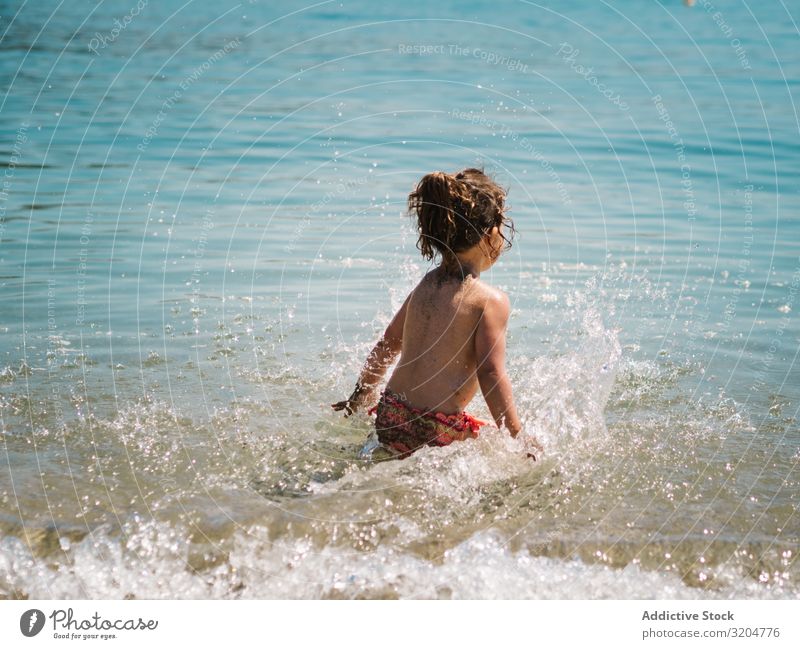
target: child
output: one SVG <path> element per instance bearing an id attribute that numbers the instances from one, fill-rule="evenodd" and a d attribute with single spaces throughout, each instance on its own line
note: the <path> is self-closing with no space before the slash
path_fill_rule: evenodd
<path id="1" fill-rule="evenodd" d="M 336 411 L 345 410 L 345 417 L 371 401 L 376 387 L 399 352 L 400 360 L 372 412 L 377 412 L 375 424 L 378 441 L 400 457 L 406 457 L 424 445 L 441 446 L 476 435 L 484 423 L 463 411 L 480 388 L 495 422 L 516 437 L 521 428 L 505 366 L 505 333 L 510 307 L 507 295 L 479 280 L 481 272 L 490 268 L 511 243 L 504 228 L 513 236 L 513 223 L 504 212 L 505 191 L 480 170 L 470 167 L 454 175 L 436 171 L 423 177 L 408 199 L 409 211 L 416 214 L 419 236 L 417 246 L 425 259 L 432 260 L 437 253 L 441 258 L 439 266 L 428 272 L 407 298 L 368 357 L 355 388 L 349 399 L 331 405 Z"/>

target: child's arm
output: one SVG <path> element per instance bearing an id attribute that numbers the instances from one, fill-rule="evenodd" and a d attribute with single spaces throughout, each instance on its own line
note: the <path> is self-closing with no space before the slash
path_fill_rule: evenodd
<path id="1" fill-rule="evenodd" d="M 477 376 L 482 393 L 498 428 L 507 427 L 512 437 L 516 437 L 521 428 L 513 398 L 511 384 L 505 369 L 506 329 L 510 310 L 509 298 L 502 292 L 489 298 L 485 306 L 476 331 L 476 343 Z"/>
<path id="2" fill-rule="evenodd" d="M 477 375 L 482 393 L 498 428 L 506 427 L 515 439 L 522 428 L 514 403 L 511 384 L 505 369 L 506 329 L 510 311 L 509 298 L 503 293 L 497 293 L 487 301 L 476 331 L 476 345 Z M 535 462 L 539 453 L 544 449 L 537 439 L 530 438 L 536 453 L 527 453 Z"/>
<path id="3" fill-rule="evenodd" d="M 330 405 L 337 411 L 344 410 L 347 417 L 367 402 L 374 390 L 397 355 L 401 350 L 404 324 L 408 303 L 410 299 L 409 295 L 388 326 L 383 335 L 368 356 L 353 392 L 348 399 Z"/>

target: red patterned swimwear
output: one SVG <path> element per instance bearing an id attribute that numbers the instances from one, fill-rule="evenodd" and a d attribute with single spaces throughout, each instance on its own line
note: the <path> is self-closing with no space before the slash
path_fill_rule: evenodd
<path id="1" fill-rule="evenodd" d="M 376 406 L 369 410 L 369 414 L 377 413 L 375 424 L 378 440 L 384 445 L 399 453 L 401 458 L 407 457 L 423 446 L 446 446 L 455 441 L 462 441 L 468 438 L 477 438 L 479 429 L 488 423 L 463 412 L 455 414 L 445 414 L 437 412 L 425 411 L 412 407 L 400 399 L 398 395 L 388 390 L 384 390 Z"/>

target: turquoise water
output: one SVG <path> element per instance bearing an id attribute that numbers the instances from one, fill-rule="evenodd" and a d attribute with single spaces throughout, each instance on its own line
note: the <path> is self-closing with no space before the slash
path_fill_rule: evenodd
<path id="1" fill-rule="evenodd" d="M 798 12 L 783 3 L 701 2 L 690 8 L 679 2 L 440 3 L 256 2 L 228 6 L 207 2 L 24 4 L 0 17 L 2 135 L 0 185 L 0 597 L 559 597 L 796 597 L 800 594 L 798 296 L 800 290 Z M 374 464 L 357 457 L 371 424 L 366 415 L 343 421 L 326 405 L 349 394 L 363 359 L 394 311 L 425 271 L 404 206 L 408 191 L 424 173 L 481 164 L 506 187 L 518 234 L 512 249 L 485 278 L 512 297 L 507 361 L 527 434 L 538 434 L 548 450 L 542 465 L 530 466 L 521 444 L 487 431 L 475 442 L 422 451 L 405 462 Z M 470 410 L 489 415 L 479 397 Z"/>

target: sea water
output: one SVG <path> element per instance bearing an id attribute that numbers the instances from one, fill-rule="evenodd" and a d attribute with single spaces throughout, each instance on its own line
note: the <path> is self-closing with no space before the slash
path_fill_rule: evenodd
<path id="1" fill-rule="evenodd" d="M 797 11 L 782 3 L 679 2 L 409 2 L 328 2 L 26 4 L 0 18 L 2 143 L 0 149 L 0 597 L 59 598 L 417 597 L 434 598 L 795 598 L 800 592 L 798 311 L 800 307 Z M 425 270 L 405 207 L 407 194 L 423 173 L 482 165 L 505 187 L 518 233 L 513 247 L 483 279 L 509 293 L 508 368 L 525 428 L 518 441 L 486 428 L 477 440 L 420 451 L 403 462 L 377 462 L 358 455 L 372 427 L 365 412 L 346 419 L 328 406 L 349 394 L 368 351 Z M 535 465 L 526 456 L 527 440 L 535 434 L 547 450 Z M 469 410 L 489 418 L 480 396 Z"/>

